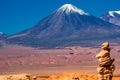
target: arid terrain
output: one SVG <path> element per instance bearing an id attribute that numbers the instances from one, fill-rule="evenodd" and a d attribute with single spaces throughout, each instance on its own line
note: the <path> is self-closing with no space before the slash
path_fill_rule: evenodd
<path id="1" fill-rule="evenodd" d="M 16 45 L 7 45 L 2 48 L 0 48 L 0 74 L 1 76 L 6 75 L 12 75 L 16 74 L 29 73 L 35 76 L 37 76 L 40 78 L 37 80 L 54 80 L 50 78 L 55 78 L 55 80 L 60 80 L 59 78 L 66 78 L 66 76 L 71 76 L 71 78 L 75 78 L 73 76 L 77 75 L 79 78 L 82 74 L 84 77 L 87 73 L 87 77 L 90 77 L 91 76 L 95 78 L 88 79 L 90 80 L 94 79 L 95 80 L 98 78 L 93 76 L 96 76 L 97 74 L 96 68 L 98 63 L 98 62 L 95 56 L 101 50 L 100 46 L 98 47 L 83 47 L 77 46 L 69 47 L 54 49 L 41 49 L 28 47 L 24 47 Z M 114 77 L 115 76 L 113 80 L 120 80 L 120 58 L 119 60 L 120 54 L 120 46 L 116 44 L 113 44 L 110 46 L 111 50 L 111 57 L 114 58 L 115 58 L 115 60 L 114 64 L 116 65 L 116 69 L 114 73 Z M 65 80 L 69 80 L 71 79 L 67 79 Z M 75 79 L 73 80 L 78 80 L 76 79 Z M 84 76 L 83 74 L 84 72 Z M 65 79 L 61 79 L 63 80 Z"/>

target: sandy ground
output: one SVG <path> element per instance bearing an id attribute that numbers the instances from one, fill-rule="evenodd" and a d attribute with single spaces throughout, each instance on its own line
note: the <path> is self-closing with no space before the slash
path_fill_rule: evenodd
<path id="1" fill-rule="evenodd" d="M 62 79 L 63 80 L 70 80 L 70 78 L 74 78 L 75 76 L 81 78 L 81 76 L 85 77 L 86 76 L 88 80 L 89 77 L 89 80 L 97 80 L 97 73 L 96 69 L 97 65 L 95 62 L 85 62 L 87 63 L 75 64 L 67 64 L 51 65 L 42 65 L 26 66 L 7 66 L 0 70 L 0 75 L 10 75 L 8 74 L 12 75 L 16 74 L 29 73 L 35 76 L 39 76 L 38 79 L 39 80 L 58 80 Z M 120 67 L 119 63 L 115 66 L 117 67 L 114 73 L 114 77 L 113 80 L 120 80 L 120 70 L 119 66 Z"/>
<path id="2" fill-rule="evenodd" d="M 35 76 L 31 74 L 26 74 L 28 73 L 21 74 L 7 75 L 0 75 L 0 80 L 98 80 L 98 78 L 97 74 L 93 74 L 82 72 L 67 72 L 60 74 L 56 75 L 44 76 Z M 120 76 L 115 76 L 111 79 L 114 80 L 120 80 Z"/>

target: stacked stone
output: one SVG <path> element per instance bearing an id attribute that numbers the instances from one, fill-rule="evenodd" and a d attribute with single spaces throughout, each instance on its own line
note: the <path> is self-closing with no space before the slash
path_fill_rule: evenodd
<path id="1" fill-rule="evenodd" d="M 115 62 L 114 61 L 114 59 L 111 59 L 110 55 L 110 51 L 109 44 L 110 43 L 106 42 L 102 44 L 102 51 L 101 49 L 100 53 L 97 54 L 96 57 L 97 58 L 99 62 L 99 66 L 97 67 L 98 75 L 98 80 L 112 80 L 113 74 L 114 69 L 115 71 L 115 65 L 111 63 Z"/>

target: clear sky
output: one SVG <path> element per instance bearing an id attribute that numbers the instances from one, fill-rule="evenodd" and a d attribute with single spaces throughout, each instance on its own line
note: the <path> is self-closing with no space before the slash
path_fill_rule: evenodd
<path id="1" fill-rule="evenodd" d="M 65 4 L 72 4 L 77 7 L 93 15 L 98 17 L 104 13 L 108 11 L 115 10 L 120 10 L 120 0 L 0 0 L 0 32 L 3 32 L 7 34 L 12 34 L 17 33 L 24 30 L 32 27 L 37 24 L 40 20 L 47 16 L 51 13 L 57 9 L 61 6 Z"/>

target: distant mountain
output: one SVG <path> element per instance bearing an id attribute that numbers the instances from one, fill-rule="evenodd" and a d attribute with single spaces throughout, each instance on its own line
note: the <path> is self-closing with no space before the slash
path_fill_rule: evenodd
<path id="1" fill-rule="evenodd" d="M 105 40 L 114 41 L 112 40 L 116 38 L 118 39 L 120 31 L 120 27 L 117 26 L 107 22 L 95 17 L 76 7 L 70 4 L 65 4 L 48 16 L 40 21 L 37 25 L 29 29 L 23 31 L 17 34 L 12 35 L 6 38 L 6 41 L 11 44 L 18 44 L 27 46 L 38 47 L 49 47 L 47 48 L 62 46 L 70 46 L 74 45 L 87 46 L 91 46 L 95 45 L 101 41 L 107 41 Z"/>
<path id="2" fill-rule="evenodd" d="M 4 39 L 6 39 L 4 38 L 8 35 L 4 34 L 6 33 L 0 32 L 0 48 L 2 48 L 3 44 L 4 41 L 2 40 Z"/>
<path id="3" fill-rule="evenodd" d="M 1 32 L 0 33 L 0 40 L 2 39 L 7 35 L 5 33 Z"/>
<path id="4" fill-rule="evenodd" d="M 0 32 L 0 36 L 4 34 L 3 32 Z"/>
<path id="5" fill-rule="evenodd" d="M 110 11 L 106 13 L 101 16 L 100 18 L 106 21 L 114 24 L 120 26 L 120 11 Z"/>

